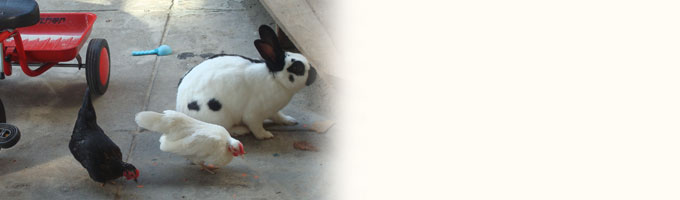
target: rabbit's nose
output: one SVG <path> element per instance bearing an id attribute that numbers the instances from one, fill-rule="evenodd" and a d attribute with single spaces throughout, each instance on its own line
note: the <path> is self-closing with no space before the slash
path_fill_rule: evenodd
<path id="1" fill-rule="evenodd" d="M 314 67 L 310 67 L 310 68 L 307 80 L 306 79 L 305 85 L 308 86 L 312 84 L 315 80 L 317 75 L 316 69 Z"/>

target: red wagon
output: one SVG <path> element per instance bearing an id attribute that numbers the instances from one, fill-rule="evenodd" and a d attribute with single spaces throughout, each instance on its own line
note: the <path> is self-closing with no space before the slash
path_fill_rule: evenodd
<path id="1" fill-rule="evenodd" d="M 40 75 L 53 66 L 86 68 L 87 83 L 91 91 L 97 95 L 103 95 L 108 87 L 110 66 L 109 48 L 107 41 L 99 38 L 91 39 L 88 45 L 85 62 L 83 64 L 79 51 L 87 40 L 97 16 L 92 13 L 40 13 L 37 2 L 30 0 L 0 0 L 0 23 L 0 41 L 2 41 L 2 51 L 3 65 L 0 71 L 0 80 L 12 74 L 12 64 L 18 64 L 26 75 L 33 77 Z M 60 63 L 73 60 L 77 59 L 77 64 L 66 64 Z"/>
<path id="2" fill-rule="evenodd" d="M 40 13 L 38 5 L 34 0 L 0 0 L 0 64 L 0 80 L 12 74 L 12 65 L 18 64 L 26 75 L 33 77 L 39 75 L 54 66 L 86 68 L 87 84 L 93 94 L 101 95 L 106 92 L 109 83 L 110 61 L 109 48 L 106 40 L 98 38 L 90 40 L 87 50 L 85 63 L 83 63 L 79 51 L 87 40 L 97 16 L 91 13 Z M 0 149 L 12 147 L 17 143 L 21 135 L 18 128 L 6 122 L 4 106 L 0 100 Z M 63 64 L 76 58 L 77 64 Z"/>

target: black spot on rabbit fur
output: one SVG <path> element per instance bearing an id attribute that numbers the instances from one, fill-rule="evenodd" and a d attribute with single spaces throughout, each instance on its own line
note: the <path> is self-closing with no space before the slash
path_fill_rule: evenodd
<path id="1" fill-rule="evenodd" d="M 290 82 L 294 82 L 294 78 L 293 75 L 289 75 L 289 80 Z"/>
<path id="2" fill-rule="evenodd" d="M 198 103 L 197 105 L 197 101 L 193 101 L 187 105 L 189 110 L 194 110 L 199 111 L 200 109 Z"/>
<path id="3" fill-rule="evenodd" d="M 220 110 L 222 105 L 221 104 L 221 103 L 214 98 L 212 98 L 208 103 L 209 108 L 214 111 L 218 111 Z"/>
<path id="4" fill-rule="evenodd" d="M 305 67 L 303 63 L 299 61 L 296 61 L 292 60 L 294 61 L 292 65 L 289 67 L 287 69 L 288 72 L 295 74 L 299 76 L 303 76 L 305 72 Z"/>

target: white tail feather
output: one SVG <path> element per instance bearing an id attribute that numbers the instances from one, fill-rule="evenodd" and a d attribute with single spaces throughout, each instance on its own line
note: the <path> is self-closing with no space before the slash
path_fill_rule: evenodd
<path id="1" fill-rule="evenodd" d="M 151 111 L 145 111 L 138 113 L 135 118 L 136 123 L 141 127 L 147 129 L 154 131 L 163 132 L 163 126 L 167 126 L 163 124 L 162 125 L 161 120 L 164 114 L 158 113 Z"/>
<path id="2" fill-rule="evenodd" d="M 210 128 L 219 130 L 220 129 L 225 129 L 220 126 L 207 123 L 197 120 L 182 113 L 171 110 L 166 110 L 163 114 L 150 111 L 144 111 L 137 114 L 135 120 L 140 127 L 154 131 L 163 133 L 170 140 L 175 140 L 189 136 L 197 131 L 201 129 Z"/>

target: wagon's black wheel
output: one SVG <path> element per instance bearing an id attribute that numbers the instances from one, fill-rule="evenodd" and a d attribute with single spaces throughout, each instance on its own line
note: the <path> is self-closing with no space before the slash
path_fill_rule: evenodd
<path id="1" fill-rule="evenodd" d="M 4 106 L 1 100 L 0 101 L 0 123 L 6 123 L 6 116 L 4 108 Z"/>
<path id="2" fill-rule="evenodd" d="M 21 135 L 19 129 L 16 127 L 10 124 L 0 123 L 0 148 L 5 148 L 5 149 L 13 147 L 19 140 Z"/>
<path id="3" fill-rule="evenodd" d="M 105 39 L 98 38 L 94 39 L 91 39 L 88 45 L 87 53 L 86 58 L 86 74 L 88 86 L 95 95 L 103 95 L 106 91 L 108 87 L 109 83 L 110 71 L 110 59 L 108 43 Z"/>

